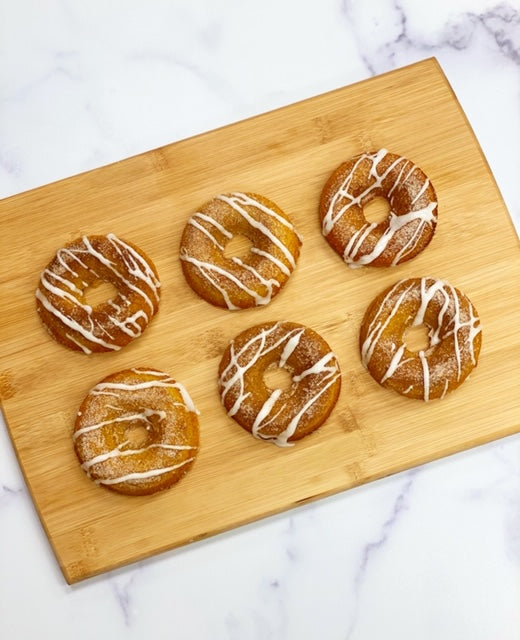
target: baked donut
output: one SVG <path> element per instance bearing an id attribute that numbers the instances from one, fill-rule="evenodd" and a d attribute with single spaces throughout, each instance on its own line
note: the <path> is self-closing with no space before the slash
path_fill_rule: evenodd
<path id="1" fill-rule="evenodd" d="M 262 196 L 250 193 L 231 193 L 217 196 L 207 203 L 189 219 L 181 238 L 180 255 L 183 272 L 188 283 L 199 296 L 214 305 L 232 310 L 268 304 L 284 285 L 295 268 L 301 245 L 301 239 L 288 216 L 275 204 Z M 246 257 L 232 256 L 228 258 L 225 254 L 226 244 L 235 236 L 242 236 L 248 239 L 252 245 Z"/>
<path id="2" fill-rule="evenodd" d="M 430 277 L 403 279 L 379 294 L 368 307 L 363 320 L 360 333 L 360 347 L 362 363 L 377 382 L 408 397 L 428 400 L 443 397 L 463 383 L 477 363 L 481 346 L 481 327 L 479 317 L 473 305 L 465 295 L 445 281 Z M 428 329 L 428 348 L 416 352 L 410 350 L 406 343 L 408 328 L 422 326 Z"/>
<path id="3" fill-rule="evenodd" d="M 228 413 L 238 424 L 257 438 L 270 441 L 280 446 L 290 446 L 294 441 L 304 437 L 319 427 L 328 417 L 337 401 L 341 384 L 339 363 L 325 340 L 312 329 L 293 322 L 271 322 L 248 328 L 232 340 L 225 352 L 219 366 L 219 390 L 222 402 Z M 287 389 L 268 388 L 263 376 L 269 369 L 285 368 L 290 374 L 291 381 Z"/>
<path id="4" fill-rule="evenodd" d="M 375 152 L 362 153 L 342 164 L 331 174 L 322 191 L 319 210 L 323 234 L 333 248 L 350 267 L 366 265 L 379 266 L 394 266 L 411 259 L 424 249 L 432 239 L 437 223 L 437 204 L 435 190 L 429 179 L 422 170 L 406 158 L 390 153 L 385 148 Z M 387 199 L 390 206 L 390 212 L 386 219 L 378 223 L 367 221 L 362 208 L 377 196 Z"/>
<path id="5" fill-rule="evenodd" d="M 55 340 L 71 349 L 86 353 L 111 351 L 120 349 L 141 334 L 157 311 L 160 297 L 160 284 L 155 266 L 141 249 L 113 234 L 103 235 L 83 236 L 60 249 L 42 273 L 36 295 L 38 312 L 44 325 Z M 118 291 L 116 296 L 94 307 L 87 304 L 85 296 L 87 289 L 102 282 L 111 283 Z"/>
<path id="6" fill-rule="evenodd" d="M 77 415 L 73 436 L 75 450 L 84 471 L 98 484 L 125 495 L 147 495 L 168 488 L 179 481 L 194 463 L 199 445 L 199 431 L 197 411 L 186 389 L 167 374 L 153 369 L 140 368 L 121 371 L 110 375 L 93 387 L 83 401 Z"/>

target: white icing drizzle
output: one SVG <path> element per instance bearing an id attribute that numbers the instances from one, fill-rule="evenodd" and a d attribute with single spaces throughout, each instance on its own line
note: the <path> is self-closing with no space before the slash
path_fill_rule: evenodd
<path id="1" fill-rule="evenodd" d="M 270 414 L 275 404 L 283 392 L 283 389 L 274 389 L 270 396 L 265 402 L 261 409 L 258 413 L 253 424 L 252 431 L 253 436 L 257 438 L 261 438 L 260 429 L 265 428 L 266 424 L 270 424 L 275 417 L 279 416 L 280 410 L 271 420 L 266 422 L 266 420 Z"/>
<path id="2" fill-rule="evenodd" d="M 414 205 L 420 198 L 425 192 L 430 184 L 430 182 L 428 178 L 424 181 L 424 182 L 422 186 L 419 190 L 416 195 L 413 199 L 411 204 Z"/>
<path id="3" fill-rule="evenodd" d="M 143 382 L 127 383 L 100 382 L 89 392 L 93 395 L 109 394 L 118 397 L 117 391 L 135 391 L 153 388 L 173 388 L 178 390 L 188 411 L 198 414 L 199 413 L 185 387 L 168 375 L 156 371 L 139 369 L 131 369 L 136 374 L 154 375 L 158 379 Z M 148 409 L 144 411 L 147 416 L 152 415 L 152 412 Z"/>
<path id="4" fill-rule="evenodd" d="M 89 343 L 99 345 L 108 350 L 120 350 L 119 346 L 113 343 L 110 343 L 95 335 L 94 330 L 94 323 L 90 316 L 85 319 L 89 326 L 86 327 L 79 323 L 60 311 L 55 305 L 51 303 L 46 295 L 39 288 L 36 292 L 37 299 L 41 302 L 45 309 L 55 316 L 66 326 L 84 337 Z M 76 338 L 67 333 L 67 335 L 75 344 L 79 345 L 86 354 L 92 353 L 92 349 L 90 349 Z M 78 302 L 78 306 L 83 306 L 85 311 L 88 313 L 88 308 Z"/>
<path id="5" fill-rule="evenodd" d="M 449 385 L 449 379 L 446 379 L 443 391 L 440 397 L 441 399 L 445 397 L 448 391 Z"/>
<path id="6" fill-rule="evenodd" d="M 420 278 L 418 287 L 410 280 L 401 280 L 388 290 L 381 303 L 379 310 L 374 316 L 365 333 L 365 338 L 360 348 L 362 363 L 366 368 L 370 368 L 370 362 L 392 319 L 405 301 L 411 295 L 417 296 L 417 310 L 410 320 L 410 326 L 419 326 L 425 324 L 425 318 L 428 310 L 436 297 L 438 310 L 436 321 L 433 326 L 428 324 L 428 348 L 411 355 L 404 340 L 399 346 L 392 345 L 392 356 L 385 372 L 379 381 L 382 384 L 393 377 L 401 367 L 417 358 L 420 364 L 424 401 L 430 400 L 432 384 L 439 385 L 437 375 L 446 375 L 442 372 L 434 374 L 429 366 L 428 357 L 429 352 L 452 336 L 453 349 L 449 359 L 455 368 L 457 381 L 460 381 L 464 370 L 464 360 L 470 357 L 472 365 L 476 365 L 475 340 L 481 331 L 480 321 L 470 301 L 464 296 L 460 297 L 455 288 L 445 281 L 429 277 Z M 449 389 L 449 378 L 445 377 L 440 397 L 444 397 Z M 409 386 L 404 393 L 409 394 L 416 383 Z"/>
<path id="7" fill-rule="evenodd" d="M 394 266 L 398 264 L 402 259 L 410 253 L 413 252 L 416 246 L 420 239 L 423 229 L 422 225 L 418 225 L 415 230 L 413 234 L 410 238 L 396 254 L 391 264 Z"/>
<path id="8" fill-rule="evenodd" d="M 181 260 L 191 264 L 210 285 L 220 293 L 228 309 L 235 310 L 240 308 L 233 302 L 229 287 L 235 286 L 252 298 L 255 307 L 268 304 L 281 287 L 281 282 L 275 278 L 265 278 L 255 266 L 235 256 L 230 260 L 245 272 L 251 274 L 261 287 L 265 287 L 265 292 L 261 294 L 252 286 L 245 285 L 241 277 L 227 268 L 223 260 L 220 265 L 210 261 L 198 252 L 196 247 L 190 252 L 184 245 L 179 252 Z M 219 195 L 215 199 L 224 202 L 243 218 L 251 228 L 265 237 L 271 246 L 275 247 L 282 253 L 280 258 L 271 252 L 254 246 L 249 251 L 272 263 L 287 277 L 291 274 L 296 264 L 295 257 L 289 249 L 260 219 L 243 207 L 252 207 L 271 217 L 295 233 L 296 232 L 291 222 L 248 194 L 236 192 L 229 195 Z M 223 253 L 226 247 L 213 233 L 214 228 L 228 240 L 233 237 L 233 233 L 213 217 L 198 211 L 190 219 L 188 224 L 206 236 L 217 249 Z"/>
<path id="9" fill-rule="evenodd" d="M 225 301 L 227 307 L 231 310 L 236 310 L 240 308 L 232 302 L 227 289 L 225 285 L 221 285 L 212 274 L 218 274 L 234 284 L 240 289 L 254 299 L 256 307 L 268 304 L 272 298 L 274 287 L 280 284 L 275 280 L 265 280 L 258 271 L 248 265 L 248 270 L 255 275 L 262 284 L 268 283 L 267 295 L 261 295 L 256 291 L 246 286 L 241 280 L 228 270 L 218 266 L 211 262 L 199 260 L 190 255 L 183 249 L 180 253 L 181 259 L 194 265 L 205 279 L 216 289 L 221 293 Z M 238 264 L 237 259 L 233 261 Z"/>
<path id="10" fill-rule="evenodd" d="M 185 445 L 174 445 L 158 443 L 153 443 L 145 447 L 137 449 L 122 449 L 122 447 L 129 443 L 125 442 L 118 445 L 118 447 L 107 452 L 96 456 L 84 462 L 81 466 L 87 472 L 93 465 L 101 463 L 113 458 L 122 457 L 133 455 L 138 455 L 154 449 L 159 449 L 173 451 L 195 450 L 196 447 Z"/>
<path id="11" fill-rule="evenodd" d="M 265 436 L 259 433 L 262 426 L 258 426 L 257 434 L 264 439 L 270 440 L 279 446 L 284 447 L 294 445 L 287 440 L 295 433 L 301 419 L 309 409 L 335 382 L 340 375 L 338 369 L 334 367 L 334 375 L 324 376 L 324 380 L 327 380 L 326 384 L 321 387 L 318 392 L 311 396 L 296 415 L 292 419 L 284 431 L 274 438 L 271 436 Z M 316 375 L 324 371 L 330 371 L 330 368 L 327 368 L 322 371 L 315 371 Z"/>
<path id="12" fill-rule="evenodd" d="M 372 191 L 381 189 L 384 181 L 401 162 L 402 164 L 396 179 L 386 196 L 391 205 L 394 189 L 405 184 L 412 176 L 421 170 L 404 157 L 399 157 L 391 163 L 389 167 L 379 175 L 378 166 L 388 153 L 387 149 L 381 149 L 374 154 L 368 153 L 361 154 L 354 163 L 351 170 L 331 199 L 328 209 L 322 221 L 322 232 L 325 237 L 332 232 L 343 216 L 347 215 L 353 206 L 362 207 L 365 200 Z M 415 249 L 426 225 L 435 225 L 437 202 L 431 202 L 425 207 L 418 209 L 412 209 L 431 184 L 426 177 L 411 200 L 412 211 L 399 215 L 391 210 L 389 215 L 386 229 L 377 240 L 372 250 L 368 251 L 364 249 L 365 241 L 379 225 L 375 222 L 363 224 L 348 240 L 343 251 L 343 260 L 351 266 L 360 266 L 370 264 L 384 252 L 396 235 L 407 225 L 418 220 L 419 223 L 411 236 L 393 257 L 391 264 L 394 266 Z M 371 163 L 369 173 L 375 180 L 354 198 L 350 190 L 355 175 L 361 163 L 367 160 Z"/>
<path id="13" fill-rule="evenodd" d="M 264 329 L 254 336 L 236 353 L 234 341 L 230 345 L 231 358 L 229 364 L 223 371 L 220 377 L 221 393 L 221 397 L 224 402 L 227 393 L 237 384 L 239 385 L 239 392 L 236 400 L 233 406 L 228 411 L 228 415 L 233 416 L 239 409 L 244 400 L 249 396 L 249 392 L 245 392 L 245 375 L 248 370 L 255 365 L 260 358 L 266 355 L 292 336 L 297 331 L 291 331 L 281 337 L 270 346 L 266 347 L 267 337 L 277 330 L 279 325 L 277 324 L 272 325 L 268 330 Z M 251 349 L 252 351 L 248 359 L 244 365 L 240 365 L 240 359 Z"/>
<path id="14" fill-rule="evenodd" d="M 80 457 L 83 470 L 99 484 L 114 485 L 129 481 L 144 480 L 169 473 L 193 461 L 195 456 L 188 457 L 180 461 L 176 460 L 178 454 L 187 451 L 196 451 L 198 447 L 177 441 L 176 428 L 167 425 L 167 420 L 172 425 L 182 419 L 171 413 L 177 407 L 181 416 L 185 411 L 199 414 L 185 387 L 167 374 L 159 371 L 135 368 L 129 371 L 136 376 L 133 382 L 131 376 L 127 382 L 101 382 L 92 389 L 87 397 L 87 408 L 99 396 L 107 395 L 120 399 L 120 403 L 108 403 L 104 405 L 95 405 L 91 416 L 97 416 L 98 420 L 75 429 L 73 438 L 82 453 Z M 146 471 L 134 471 L 113 477 L 114 469 L 110 467 L 104 468 L 103 464 L 125 458 L 137 457 L 157 450 L 156 464 L 159 460 L 161 465 Z M 155 433 L 154 438 L 145 446 L 132 449 L 129 440 L 124 440 L 120 437 L 125 431 L 125 423 L 129 425 L 141 423 L 149 434 Z M 151 408 L 158 403 L 162 404 L 162 396 L 142 396 L 154 390 L 176 389 L 182 400 L 176 401 L 169 395 L 168 400 L 169 413 L 161 408 Z M 104 429 L 110 431 L 113 437 L 120 440 L 115 447 L 99 453 L 99 443 L 105 441 Z M 127 411 L 126 406 L 138 405 L 149 402 L 150 405 L 139 411 Z M 117 411 L 119 416 L 107 418 L 110 412 Z M 151 376 L 152 380 L 142 381 L 142 375 Z M 79 411 L 78 417 L 86 414 Z M 98 443 L 92 448 L 92 442 Z M 158 439 L 157 431 L 161 434 Z"/>
<path id="15" fill-rule="evenodd" d="M 290 276 L 292 272 L 290 268 L 286 266 L 283 262 L 276 257 L 269 253 L 258 248 L 253 246 L 250 250 L 252 254 L 253 253 L 265 258 L 271 262 L 281 270 L 285 275 Z"/>
<path id="16" fill-rule="evenodd" d="M 323 373 L 327 373 L 333 376 L 338 372 L 337 365 L 327 366 L 331 360 L 336 360 L 336 356 L 333 352 L 329 352 L 309 368 L 293 376 L 293 382 L 299 382 L 308 376 L 317 375 Z"/>
<path id="17" fill-rule="evenodd" d="M 88 253 L 92 255 L 102 264 L 106 267 L 129 289 L 133 291 L 139 296 L 143 298 L 153 314 L 155 309 L 154 304 L 151 299 L 147 294 L 144 288 L 138 286 L 129 280 L 127 274 L 135 277 L 139 280 L 142 280 L 155 298 L 157 304 L 159 300 L 159 295 L 158 290 L 160 286 L 148 264 L 135 252 L 131 246 L 123 242 L 113 234 L 108 234 L 106 237 L 115 248 L 120 256 L 123 263 L 127 268 L 126 273 L 121 271 L 118 267 L 119 265 L 111 261 L 93 247 L 88 236 L 83 236 L 83 242 L 87 248 Z"/>
<path id="18" fill-rule="evenodd" d="M 252 216 L 243 206 L 252 206 L 275 218 L 279 222 L 293 230 L 293 226 L 290 222 L 273 210 L 267 207 L 258 201 L 243 193 L 233 193 L 231 197 L 224 195 L 217 196 L 217 199 L 224 201 L 229 205 L 238 213 L 255 229 L 259 231 L 265 236 L 282 252 L 290 266 L 294 269 L 296 263 L 293 255 L 281 240 L 266 227 L 263 223 Z"/>
<path id="19" fill-rule="evenodd" d="M 406 349 L 406 345 L 404 342 L 395 352 L 387 369 L 380 382 L 382 384 L 395 373 L 399 366 L 403 364 L 402 357 Z M 405 360 L 406 363 L 408 360 Z"/>
<path id="20" fill-rule="evenodd" d="M 386 149 L 381 149 L 374 154 L 365 153 L 360 155 L 355 162 L 351 171 L 347 175 L 332 199 L 327 212 L 323 219 L 322 226 L 323 235 L 327 236 L 332 230 L 342 216 L 346 214 L 351 207 L 355 205 L 361 206 L 363 199 L 367 197 L 371 191 L 377 188 L 381 188 L 383 181 L 401 159 L 401 158 L 390 165 L 388 169 L 382 174 L 378 175 L 377 170 L 377 166 L 385 156 L 388 153 Z M 370 160 L 372 164 L 369 170 L 370 174 L 374 179 L 374 183 L 370 185 L 359 195 L 354 198 L 350 192 L 350 186 L 353 180 L 358 166 L 366 159 Z M 336 213 L 334 210 L 336 205 L 341 198 L 345 198 L 346 202 Z"/>
<path id="21" fill-rule="evenodd" d="M 166 415 L 163 411 L 158 412 L 146 409 L 141 413 L 135 413 L 122 416 L 109 420 L 104 420 L 81 428 L 75 431 L 72 438 L 75 440 L 85 434 L 105 427 L 114 425 L 117 423 L 143 421 L 148 425 L 150 424 L 149 418 L 153 415 L 158 415 L 160 420 L 165 419 Z M 91 391 L 92 395 L 97 395 L 92 392 Z"/>
<path id="22" fill-rule="evenodd" d="M 280 289 L 280 282 L 274 278 L 270 278 L 268 279 L 263 277 L 258 270 L 257 270 L 237 256 L 232 257 L 232 261 L 240 267 L 247 271 L 251 272 L 260 282 L 263 285 L 267 288 L 268 293 L 264 296 L 254 296 L 257 300 L 257 305 L 262 305 L 271 300 L 275 289 Z"/>
<path id="23" fill-rule="evenodd" d="M 148 321 L 148 318 L 144 311 L 138 310 L 135 314 L 131 315 L 124 319 L 124 321 L 119 321 L 116 317 L 112 317 L 112 320 L 115 326 L 119 328 L 122 332 L 128 335 L 132 338 L 136 338 L 140 335 L 142 331 L 141 326 L 137 320 L 142 319 L 146 322 Z"/>
<path id="24" fill-rule="evenodd" d="M 211 232 L 211 231 L 202 224 L 198 222 L 199 218 L 204 221 L 218 229 L 229 241 L 233 236 L 226 228 L 213 218 L 201 212 L 196 212 L 190 219 L 188 223 L 190 224 L 206 235 L 216 247 L 223 251 L 225 250 L 225 246 L 221 244 Z"/>
<path id="25" fill-rule="evenodd" d="M 139 336 L 156 310 L 159 299 L 160 284 L 151 267 L 136 250 L 113 234 L 107 234 L 106 238 L 119 257 L 118 263 L 113 262 L 93 247 L 90 237 L 84 235 L 78 246 L 61 248 L 57 253 L 55 260 L 60 267 L 61 273 L 52 267 L 52 263 L 42 272 L 36 297 L 44 309 L 54 316 L 59 322 L 70 330 L 66 335 L 71 342 L 81 348 L 88 355 L 94 350 L 117 350 L 121 347 L 116 343 L 121 333 L 132 339 Z M 119 284 L 117 301 L 110 300 L 107 306 L 115 309 L 113 314 L 104 314 L 103 321 L 97 317 L 95 309 L 81 300 L 89 283 L 83 281 L 79 283 L 83 288 L 77 287 L 78 273 L 73 267 L 74 263 L 94 276 L 91 280 L 104 279 L 98 274 L 104 270 L 108 270 Z M 150 310 L 148 314 L 142 309 L 134 314 L 126 316 L 126 311 L 132 302 L 122 292 L 127 290 L 131 295 L 141 297 Z M 93 266 L 88 266 L 82 257 L 88 255 L 95 260 Z M 71 309 L 81 310 L 72 317 Z"/>
<path id="26" fill-rule="evenodd" d="M 415 246 L 410 247 L 414 238 L 417 242 L 418 241 L 423 225 L 427 223 L 432 223 L 436 218 L 433 212 L 437 205 L 435 202 L 422 209 L 402 215 L 397 215 L 393 212 L 390 212 L 388 226 L 376 243 L 371 252 L 362 255 L 357 257 L 365 239 L 369 234 L 377 225 L 377 223 L 367 223 L 361 227 L 359 231 L 353 234 L 343 254 L 343 258 L 345 262 L 360 265 L 366 265 L 371 263 L 384 252 L 395 235 L 406 225 L 415 220 L 420 220 L 421 222 L 411 239 L 409 240 L 393 259 L 391 264 L 395 266 L 404 252 L 409 253 Z"/>
<path id="27" fill-rule="evenodd" d="M 368 328 L 367 335 L 361 349 L 361 354 L 363 365 L 367 366 L 371 358 L 381 336 L 398 310 L 400 305 L 413 286 L 410 284 L 400 295 L 387 318 L 383 323 L 380 322 L 378 313 Z M 381 304 L 381 309 L 384 310 L 387 301 L 391 299 L 394 292 L 404 281 L 400 281 L 388 292 Z"/>
<path id="28" fill-rule="evenodd" d="M 423 371 L 424 400 L 429 402 L 430 390 L 430 372 L 429 368 L 428 361 L 423 350 L 419 350 L 419 357 L 422 365 Z"/>
<path id="29" fill-rule="evenodd" d="M 150 478 L 165 474 L 180 468 L 194 461 L 196 457 L 191 457 L 180 462 L 180 463 L 166 467 L 157 468 L 144 472 L 135 472 L 113 478 L 105 478 L 101 479 L 99 478 L 95 479 L 96 484 L 109 485 L 114 485 L 130 481 L 150 479 Z"/>
<path id="30" fill-rule="evenodd" d="M 470 316 L 466 324 L 469 328 L 469 335 L 468 339 L 469 349 L 471 360 L 473 365 L 476 365 L 476 360 L 474 346 L 477 335 L 481 332 L 481 328 L 479 318 L 475 314 L 472 306 L 470 306 L 469 312 Z"/>
<path id="31" fill-rule="evenodd" d="M 284 447 L 294 445 L 289 440 L 296 430 L 302 418 L 339 377 L 340 373 L 335 354 L 328 352 L 306 370 L 292 376 L 292 383 L 299 384 L 307 378 L 313 377 L 313 384 L 309 386 L 309 395 L 307 401 L 293 417 L 289 416 L 287 398 L 275 409 L 277 403 L 285 393 L 280 389 L 273 390 L 255 417 L 251 433 L 257 438 L 271 441 L 278 446 Z M 262 329 L 236 351 L 234 340 L 230 346 L 230 361 L 220 375 L 219 384 L 223 404 L 229 392 L 235 399 L 227 414 L 232 417 L 238 413 L 251 395 L 246 389 L 246 374 L 265 356 L 284 344 L 278 363 L 278 367 L 285 367 L 289 358 L 296 352 L 306 328 L 296 328 L 285 331 L 282 335 L 271 341 L 270 337 L 281 327 L 278 322 L 269 327 Z M 287 414 L 283 429 L 275 436 L 263 433 L 261 431 L 285 414 Z"/>
<path id="32" fill-rule="evenodd" d="M 285 346 L 281 354 L 278 367 L 282 368 L 286 366 L 287 361 L 299 345 L 302 336 L 305 330 L 303 327 L 302 329 L 290 337 Z"/>

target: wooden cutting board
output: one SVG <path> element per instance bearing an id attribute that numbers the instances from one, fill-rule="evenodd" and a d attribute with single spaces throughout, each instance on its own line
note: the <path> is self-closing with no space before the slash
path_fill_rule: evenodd
<path id="1" fill-rule="evenodd" d="M 1 397 L 12 440 L 41 519 L 67 581 L 76 581 L 295 506 L 518 431 L 520 427 L 520 294 L 520 244 L 490 170 L 461 108 L 435 59 L 423 62 L 1 201 L 1 221 Z M 151 497 L 123 497 L 95 485 L 80 469 L 72 447 L 71 432 L 78 405 L 91 387 L 109 373 L 140 365 L 162 369 L 186 385 L 200 412 L 201 450 L 194 468 L 175 488 Z M 226 416 L 216 392 L 216 374 L 221 354 L 231 338 L 250 325 L 279 318 L 301 322 L 321 332 L 338 355 L 343 371 L 341 396 L 331 417 L 319 431 L 287 450 L 254 439 Z M 401 397 L 378 386 L 360 364 L 357 343 L 360 322 L 369 301 L 384 288 L 401 278 L 424 275 L 442 277 L 467 293 L 479 311 L 484 328 L 481 361 L 469 380 L 443 400 L 426 403 Z M 67 350 L 48 337 L 35 312 L 34 293 L 40 273 L 57 249 L 79 235 L 112 232 L 141 246 L 155 261 L 164 287 L 160 311 L 143 337 L 119 352 L 87 356 Z M 322 238 L 317 213 L 318 198 L 327 176 L 340 162 L 361 151 L 383 147 L 414 160 L 431 177 L 439 198 L 439 226 L 429 248 L 411 262 L 389 269 L 348 269 Z M 198 298 L 184 282 L 178 258 L 179 239 L 188 217 L 212 196 L 237 189 L 265 194 L 290 214 L 305 240 L 298 266 L 285 289 L 265 308 L 234 312 L 217 309 Z"/>

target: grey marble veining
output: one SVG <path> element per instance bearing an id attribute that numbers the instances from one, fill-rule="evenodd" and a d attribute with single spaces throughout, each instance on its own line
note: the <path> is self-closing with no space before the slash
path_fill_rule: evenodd
<path id="1" fill-rule="evenodd" d="M 93 630 L 98 637 L 123 638 L 258 640 L 372 640 L 376 638 L 407 640 L 519 640 L 520 631 L 520 439 L 515 436 L 408 471 L 70 587 L 65 584 L 37 516 L 4 425 L 0 419 L 0 638 L 92 638 Z M 415 0 L 387 1 L 326 0 L 322 3 L 209 1 L 76 3 L 71 0 L 23 0 L 0 7 L 0 195 L 4 197 L 420 60 L 437 56 L 481 144 L 516 225 L 520 230 L 520 6 L 518 1 L 467 0 L 426 3 Z"/>

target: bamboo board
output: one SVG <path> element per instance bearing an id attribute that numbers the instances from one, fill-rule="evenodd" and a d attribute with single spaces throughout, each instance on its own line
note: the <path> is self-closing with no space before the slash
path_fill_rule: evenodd
<path id="1" fill-rule="evenodd" d="M 435 59 L 429 60 L 1 201 L 1 397 L 12 440 L 41 520 L 68 582 L 76 581 L 295 506 L 518 431 L 520 427 L 520 404 L 516 394 L 520 380 L 520 256 L 518 239 L 483 154 L 450 87 Z M 123 497 L 96 486 L 80 469 L 71 444 L 71 431 L 77 407 L 92 385 L 113 371 L 140 365 L 163 369 L 185 384 L 201 413 L 201 450 L 194 468 L 175 488 L 148 498 Z M 282 449 L 253 439 L 226 416 L 216 393 L 216 373 L 222 351 L 233 336 L 252 324 L 275 319 L 295 320 L 320 331 L 338 355 L 343 371 L 342 392 L 334 412 L 322 428 L 292 448 Z M 465 385 L 441 401 L 426 403 L 407 399 L 378 386 L 361 365 L 357 349 L 359 325 L 366 307 L 376 294 L 399 278 L 424 275 L 443 277 L 467 293 L 479 311 L 483 326 L 483 347 L 479 365 Z M 113 232 L 141 246 L 155 260 L 163 286 L 160 312 L 142 337 L 118 353 L 87 356 L 64 349 L 47 336 L 35 312 L 34 293 L 41 270 L 59 247 L 81 234 Z M 413 261 L 391 269 L 348 269 L 322 238 L 317 215 L 318 196 L 329 173 L 343 160 L 363 150 L 384 147 L 414 160 L 431 178 L 439 197 L 439 226 L 430 246 Z M 202 203 L 219 193 L 235 190 L 261 192 L 289 212 L 305 241 L 298 266 L 285 289 L 265 308 L 234 312 L 214 308 L 195 296 L 182 277 L 177 248 L 185 221 Z"/>

